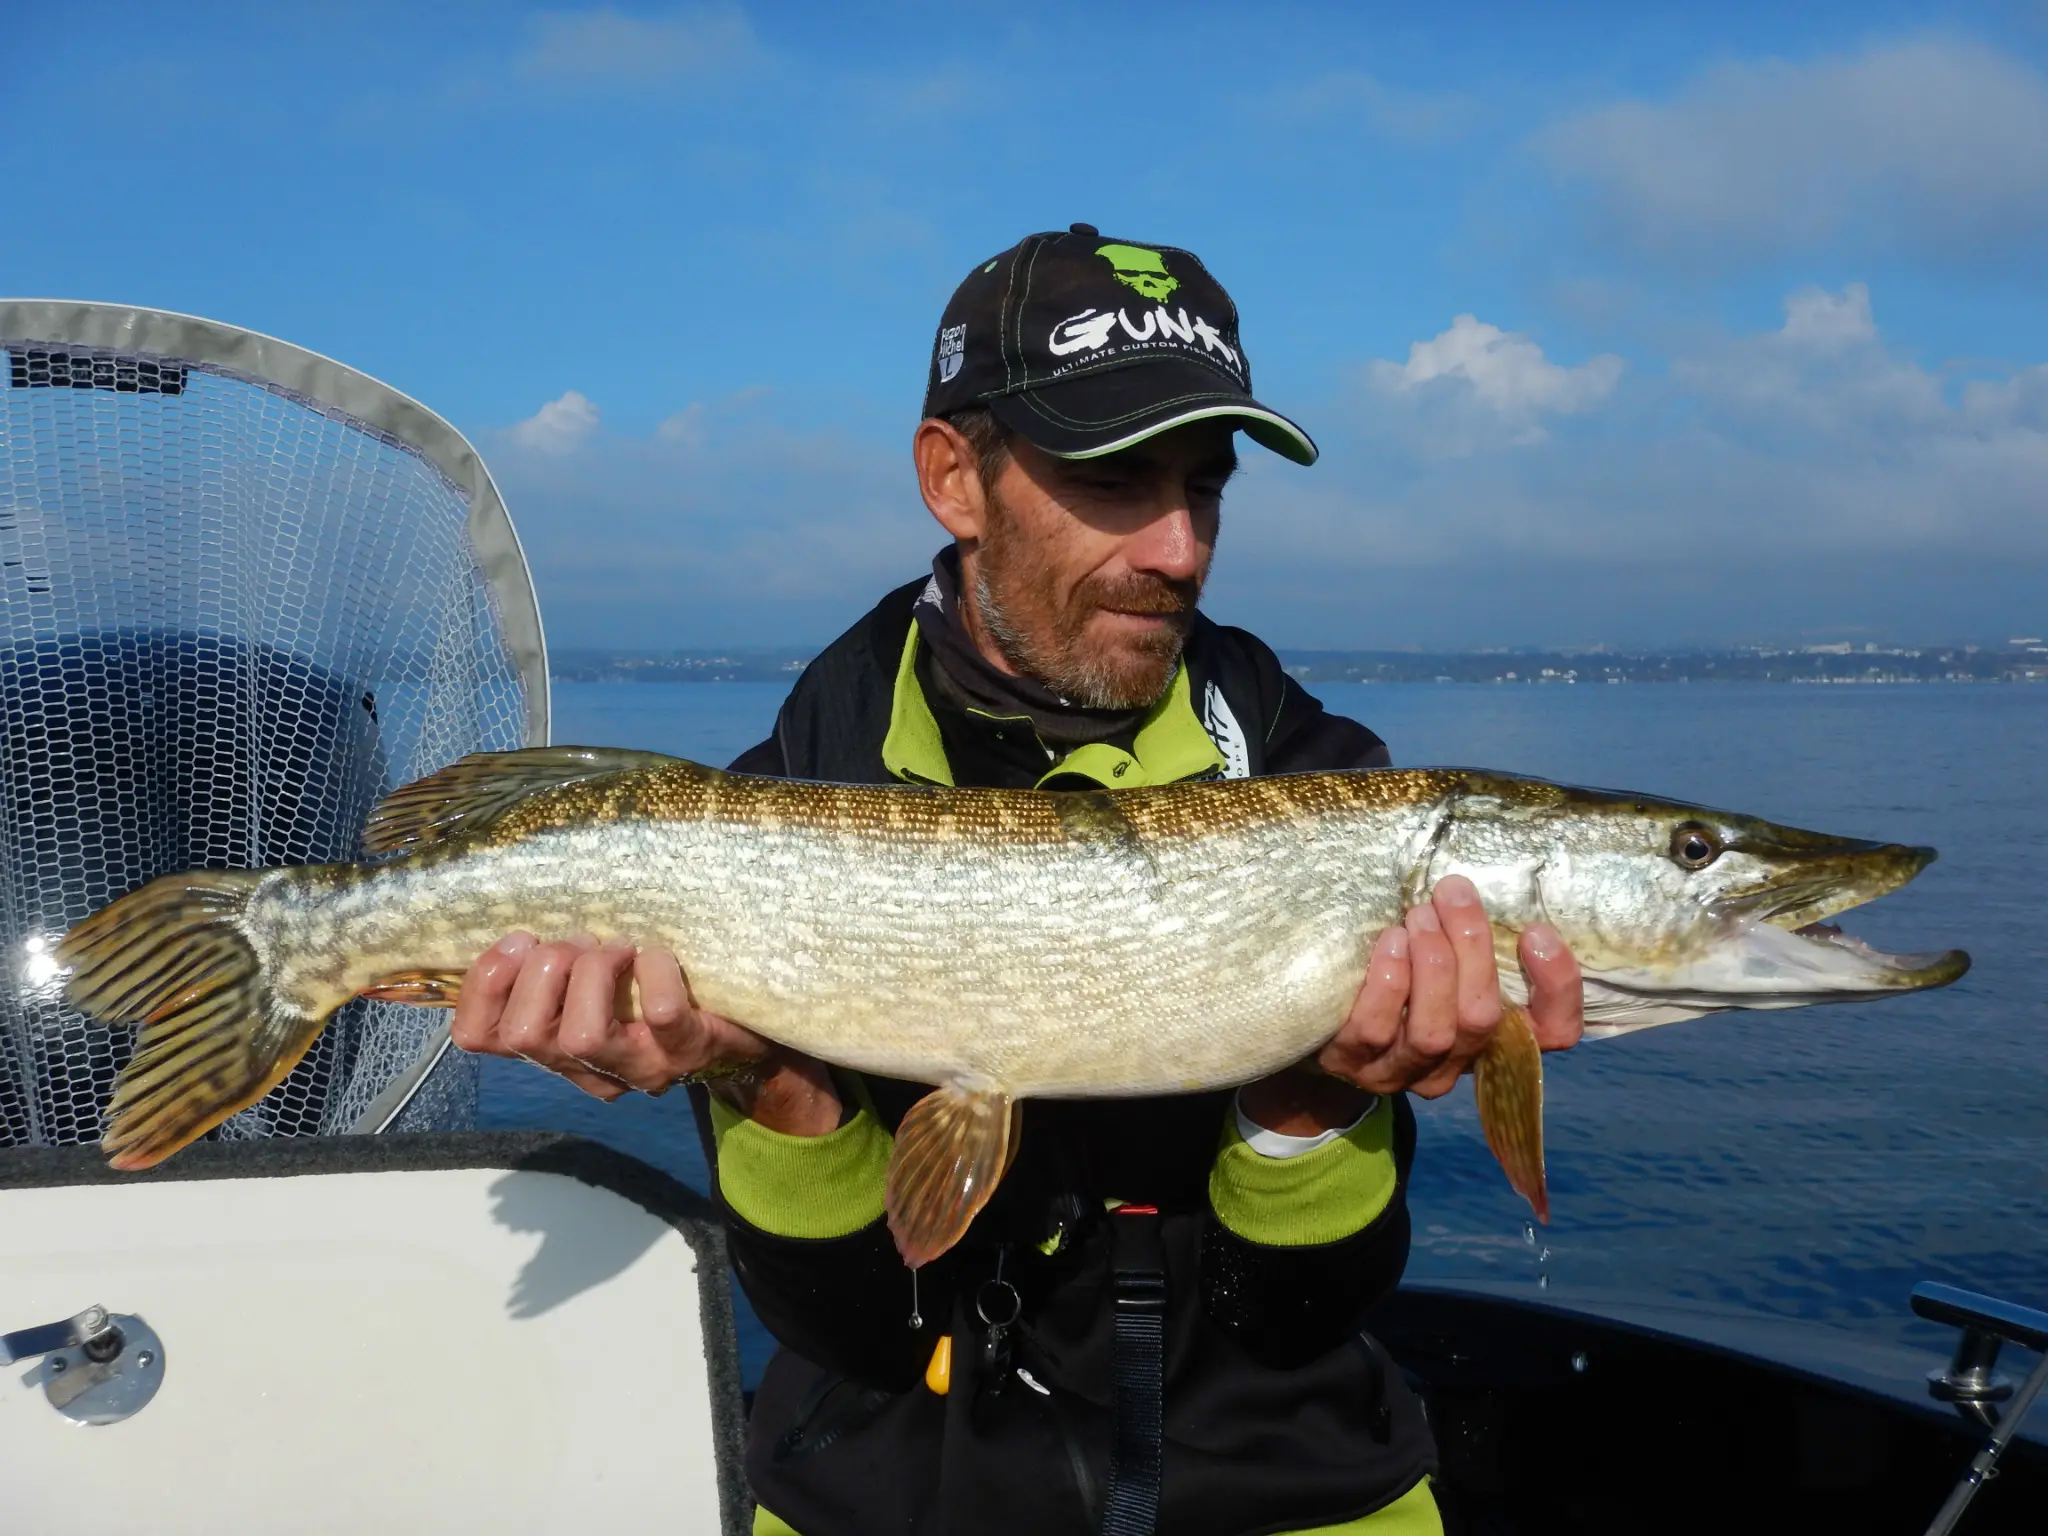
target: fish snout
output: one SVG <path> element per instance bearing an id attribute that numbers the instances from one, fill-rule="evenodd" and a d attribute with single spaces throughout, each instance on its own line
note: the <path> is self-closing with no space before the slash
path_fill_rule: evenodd
<path id="1" fill-rule="evenodd" d="M 1846 894 L 1851 894 L 1857 903 L 1867 902 L 1903 887 L 1936 861 L 1938 854 L 1934 847 L 1915 845 L 1879 844 L 1860 855 L 1851 855 L 1844 861 L 1847 866 L 1842 883 Z"/>
<path id="2" fill-rule="evenodd" d="M 1932 847 L 1841 838 L 1787 828 L 1765 827 L 1730 842 L 1730 851 L 1740 859 L 1732 885 L 1720 892 L 1713 906 L 1722 916 L 1761 921 L 1792 931 L 1822 922 L 1904 887 L 1935 861 L 1938 852 Z"/>
<path id="3" fill-rule="evenodd" d="M 1906 880 L 1915 877 L 1938 859 L 1938 851 L 1931 846 L 1917 845 L 1885 845 L 1887 851 L 1899 857 L 1907 867 Z"/>
<path id="4" fill-rule="evenodd" d="M 1815 940 L 1825 948 L 1834 949 L 1857 977 L 1851 991 L 1883 994 L 1914 992 L 1945 987 L 1960 979 L 1972 967 L 1969 953 L 1958 949 L 1936 952 L 1898 954 L 1881 951 L 1852 936 L 1831 932 Z"/>
<path id="5" fill-rule="evenodd" d="M 1958 980 L 1970 970 L 1973 961 L 1968 953 L 1960 950 L 1950 950 L 1941 955 L 1937 962 L 1924 973 L 1927 977 L 1924 986 L 1944 986 Z"/>

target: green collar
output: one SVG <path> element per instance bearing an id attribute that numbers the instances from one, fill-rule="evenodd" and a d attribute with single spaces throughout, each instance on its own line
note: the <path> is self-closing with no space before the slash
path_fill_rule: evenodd
<path id="1" fill-rule="evenodd" d="M 1083 745 L 1052 766 L 1038 782 L 1040 788 L 1057 779 L 1078 778 L 1108 789 L 1173 783 L 1224 768 L 1225 758 L 1194 712 L 1185 662 L 1177 667 L 1167 693 L 1146 715 L 1128 752 L 1103 742 Z M 918 682 L 915 667 L 919 638 L 916 622 L 910 624 L 895 677 L 889 729 L 882 747 L 883 764 L 895 777 L 910 782 L 950 785 L 955 783 L 936 720 Z"/>

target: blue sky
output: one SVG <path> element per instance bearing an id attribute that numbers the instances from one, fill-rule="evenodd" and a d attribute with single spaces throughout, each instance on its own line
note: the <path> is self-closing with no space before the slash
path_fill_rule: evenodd
<path id="1" fill-rule="evenodd" d="M 1255 454 L 1229 502 L 1210 608 L 1285 645 L 1372 646 L 1828 638 L 1994 638 L 2048 627 L 2048 6 L 1564 7 L 781 5 L 524 10 L 508 4 L 0 7 L 0 79 L 13 129 L 1 138 L 0 291 L 131 301 L 220 318 L 322 350 L 421 398 L 471 435 L 496 470 L 528 546 L 555 643 L 678 646 L 820 642 L 921 566 L 940 537 L 915 497 L 906 453 L 938 310 L 963 272 L 1026 232 L 1087 219 L 1114 237 L 1192 247 L 1235 293 L 1260 396 L 1301 420 L 1326 449 L 1311 471 Z"/>

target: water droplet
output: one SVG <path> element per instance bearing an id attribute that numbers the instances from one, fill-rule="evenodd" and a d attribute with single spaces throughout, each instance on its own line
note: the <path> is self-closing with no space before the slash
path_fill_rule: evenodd
<path id="1" fill-rule="evenodd" d="M 1551 1252 L 1547 1246 L 1544 1246 L 1538 1254 L 1538 1260 L 1539 1264 L 1546 1264 L 1551 1256 Z"/>
<path id="2" fill-rule="evenodd" d="M 1538 1279 L 1539 1289 L 1547 1289 L 1549 1284 L 1549 1277 L 1547 1273 L 1540 1273 Z"/>
<path id="3" fill-rule="evenodd" d="M 1524 1222 L 1523 1236 L 1525 1243 L 1533 1247 L 1536 1240 L 1536 1234 L 1533 1222 Z"/>

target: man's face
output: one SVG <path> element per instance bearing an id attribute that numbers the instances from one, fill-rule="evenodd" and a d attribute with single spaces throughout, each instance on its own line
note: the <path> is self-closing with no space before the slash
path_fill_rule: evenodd
<path id="1" fill-rule="evenodd" d="M 1156 702 L 1170 682 L 1207 575 L 1218 532 L 1223 489 L 1237 465 L 1231 425 L 1212 421 L 1192 423 L 1115 454 L 1088 460 L 1061 460 L 1018 440 L 990 491 L 983 535 L 965 558 L 973 621 L 1017 671 L 1031 675 L 1072 703 L 1099 708 L 1136 708 Z"/>

